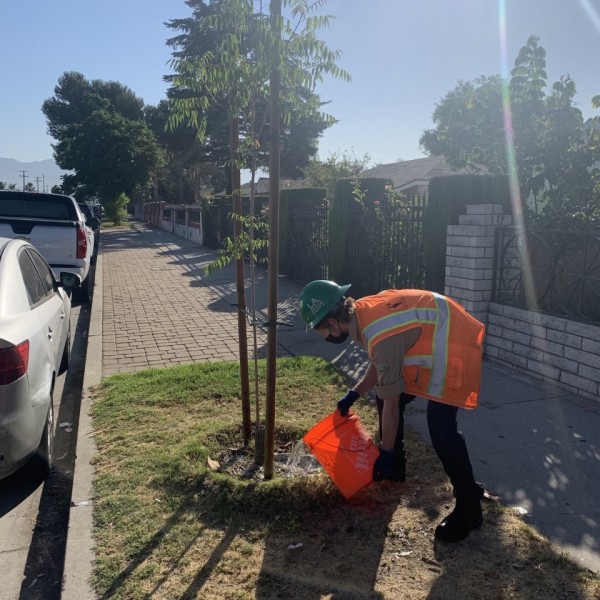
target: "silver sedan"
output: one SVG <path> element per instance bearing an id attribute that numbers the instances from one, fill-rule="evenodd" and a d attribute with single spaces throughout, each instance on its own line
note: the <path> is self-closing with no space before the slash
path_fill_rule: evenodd
<path id="1" fill-rule="evenodd" d="M 56 280 L 47 262 L 33 246 L 23 240 L 0 237 L 0 479 L 8 476 L 35 455 L 40 466 L 47 475 L 52 466 L 53 422 L 52 396 L 56 378 L 68 368 L 70 355 L 70 295 L 64 285 Z"/>

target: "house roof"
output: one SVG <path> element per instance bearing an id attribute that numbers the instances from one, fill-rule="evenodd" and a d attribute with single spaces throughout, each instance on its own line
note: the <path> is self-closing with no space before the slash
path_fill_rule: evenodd
<path id="1" fill-rule="evenodd" d="M 310 187 L 306 179 L 298 179 L 280 178 L 280 189 L 288 189 L 306 187 Z M 255 183 L 255 193 L 258 195 L 268 195 L 269 191 L 269 177 L 259 177 Z M 242 195 L 249 194 L 250 192 L 250 183 L 241 184 Z"/>
<path id="2" fill-rule="evenodd" d="M 440 176 L 474 173 L 483 173 L 487 172 L 487 168 L 481 165 L 474 165 L 469 169 L 463 169 L 455 170 L 450 167 L 443 156 L 432 156 L 418 159 L 403 161 L 382 165 L 363 171 L 359 177 L 370 177 L 388 179 L 392 181 L 394 189 L 399 191 L 419 185 L 427 185 L 433 177 Z"/>

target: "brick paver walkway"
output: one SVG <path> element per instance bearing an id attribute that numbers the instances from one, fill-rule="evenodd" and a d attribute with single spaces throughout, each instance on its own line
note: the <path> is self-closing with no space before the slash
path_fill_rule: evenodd
<path id="1" fill-rule="evenodd" d="M 216 258 L 215 252 L 157 229 L 153 229 L 137 224 L 134 229 L 124 228 L 102 231 L 103 332 L 103 376 L 121 372 L 131 372 L 151 367 L 162 367 L 201 361 L 238 360 L 237 315 L 234 308 L 223 299 L 216 288 L 206 286 L 202 281 L 202 268 Z M 261 330 L 259 348 L 266 344 L 266 335 Z M 252 339 L 247 344 L 252 348 Z"/>

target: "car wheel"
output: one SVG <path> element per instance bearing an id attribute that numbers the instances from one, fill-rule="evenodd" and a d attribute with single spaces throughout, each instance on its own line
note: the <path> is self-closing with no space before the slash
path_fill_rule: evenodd
<path id="1" fill-rule="evenodd" d="M 45 478 L 48 476 L 53 466 L 54 427 L 53 408 L 53 399 L 51 393 L 50 404 L 45 424 L 40 443 L 37 451 L 35 457 L 36 466 L 39 470 L 40 474 Z"/>
<path id="2" fill-rule="evenodd" d="M 58 375 L 61 375 L 68 370 L 70 363 L 71 334 L 71 328 L 69 324 L 68 332 L 67 336 L 58 372 Z"/>

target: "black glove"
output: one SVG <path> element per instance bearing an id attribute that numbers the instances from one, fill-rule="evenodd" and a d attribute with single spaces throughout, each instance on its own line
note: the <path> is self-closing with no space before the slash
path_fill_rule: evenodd
<path id="1" fill-rule="evenodd" d="M 343 398 L 339 400 L 337 404 L 337 408 L 339 409 L 342 416 L 347 416 L 349 409 L 360 396 L 360 394 L 353 390 L 349 390 L 349 392 Z"/>
<path id="2" fill-rule="evenodd" d="M 380 449 L 380 453 L 373 466 L 373 481 L 379 481 L 391 478 L 394 464 L 394 452 L 392 449 L 391 451 Z"/>

